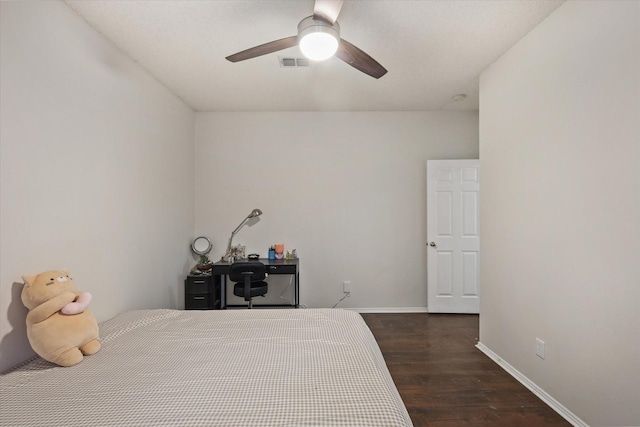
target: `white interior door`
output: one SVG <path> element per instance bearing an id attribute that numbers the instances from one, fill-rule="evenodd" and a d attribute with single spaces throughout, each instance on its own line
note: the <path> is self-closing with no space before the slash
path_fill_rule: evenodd
<path id="1" fill-rule="evenodd" d="M 428 274 L 428 312 L 433 313 L 479 313 L 480 282 L 479 261 L 479 160 L 427 160 L 427 194 Z"/>

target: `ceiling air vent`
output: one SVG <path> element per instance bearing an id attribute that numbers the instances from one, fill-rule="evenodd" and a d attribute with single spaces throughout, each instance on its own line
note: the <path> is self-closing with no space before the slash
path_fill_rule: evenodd
<path id="1" fill-rule="evenodd" d="M 279 62 L 281 67 L 310 67 L 310 61 L 306 58 L 299 58 L 283 57 L 279 57 Z"/>

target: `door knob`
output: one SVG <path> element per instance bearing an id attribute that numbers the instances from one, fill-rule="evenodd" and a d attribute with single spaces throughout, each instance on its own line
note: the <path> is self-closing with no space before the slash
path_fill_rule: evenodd
<path id="1" fill-rule="evenodd" d="M 432 241 L 432 242 L 429 243 L 429 246 L 434 247 L 438 246 L 436 244 L 436 243 Z"/>

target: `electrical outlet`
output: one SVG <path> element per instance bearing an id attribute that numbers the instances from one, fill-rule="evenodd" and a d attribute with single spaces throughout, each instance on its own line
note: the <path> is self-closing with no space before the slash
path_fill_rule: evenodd
<path id="1" fill-rule="evenodd" d="M 352 285 L 351 281 L 343 281 L 343 292 L 346 293 L 351 293 L 352 291 Z"/>
<path id="2" fill-rule="evenodd" d="M 542 359 L 545 359 L 545 342 L 538 338 L 536 338 L 536 355 Z"/>

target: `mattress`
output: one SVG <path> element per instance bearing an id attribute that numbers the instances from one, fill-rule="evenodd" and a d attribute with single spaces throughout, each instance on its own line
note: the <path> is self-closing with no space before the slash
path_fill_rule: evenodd
<path id="1" fill-rule="evenodd" d="M 390 375 L 375 339 L 360 315 L 354 312 L 335 309 L 262 310 L 264 309 L 215 311 L 149 310 L 127 312 L 100 324 L 102 349 L 75 366 L 64 368 L 36 358 L 0 376 L 0 426 L 244 426 L 412 426 L 411 421 Z"/>

